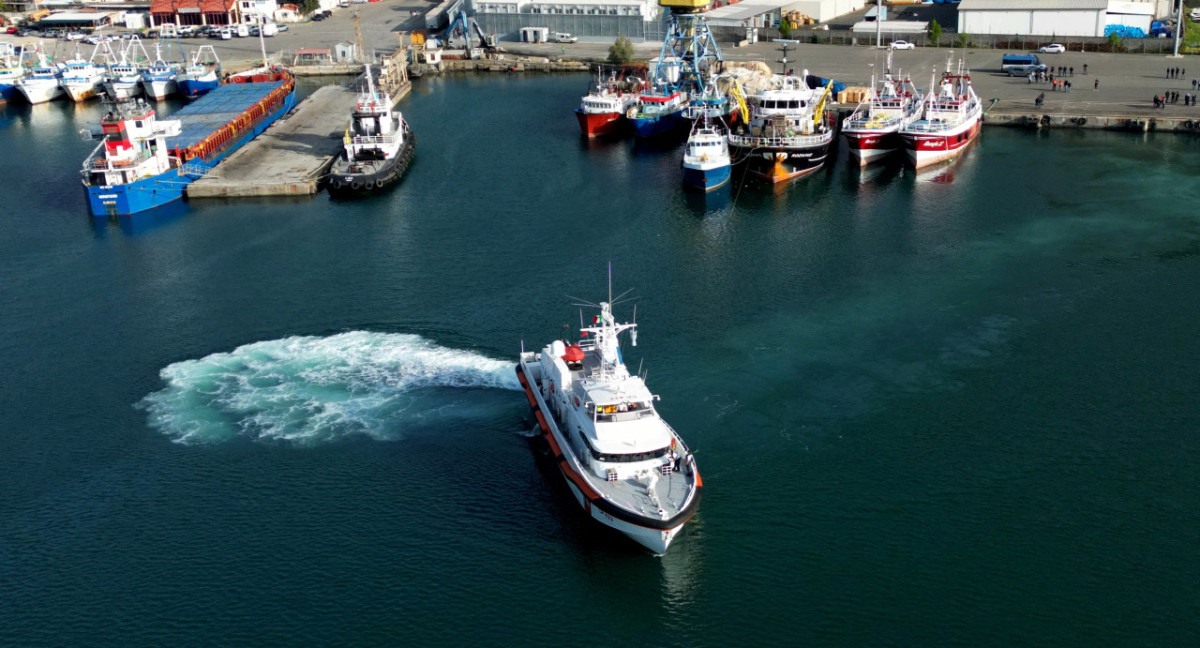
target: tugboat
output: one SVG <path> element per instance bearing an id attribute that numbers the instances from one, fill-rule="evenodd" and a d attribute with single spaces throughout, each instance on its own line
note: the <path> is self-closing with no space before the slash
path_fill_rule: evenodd
<path id="1" fill-rule="evenodd" d="M 957 72 L 948 70 L 943 73 L 938 92 L 931 91 L 923 103 L 921 117 L 904 128 L 901 133 L 910 163 L 918 169 L 928 165 L 953 158 L 966 148 L 979 135 L 982 118 L 982 103 L 972 88 L 969 74 L 960 62 Z"/>
<path id="2" fill-rule="evenodd" d="M 861 166 L 865 166 L 904 148 L 899 131 L 920 117 L 922 104 L 921 93 L 915 87 L 907 75 L 895 75 L 885 74 L 877 86 L 874 77 L 868 94 L 843 123 L 842 131 L 846 138 L 851 156 Z"/>
<path id="3" fill-rule="evenodd" d="M 739 159 L 747 159 L 750 172 L 774 183 L 782 182 L 814 172 L 824 163 L 837 131 L 836 113 L 826 110 L 833 84 L 832 80 L 820 88 L 810 88 L 804 80 L 809 76 L 806 70 L 802 77 L 787 75 L 774 77 L 773 86 L 765 89 L 749 98 L 749 118 L 748 131 L 731 133 L 729 137 L 732 153 Z"/>
<path id="4" fill-rule="evenodd" d="M 712 191 L 724 185 L 731 179 L 731 159 L 728 145 L 727 132 L 719 120 L 714 124 L 706 117 L 692 130 L 686 145 L 682 164 L 684 181 L 688 186 L 707 191 Z"/>
<path id="5" fill-rule="evenodd" d="M 611 287 L 609 301 L 589 305 L 600 309 L 591 327 L 580 327 L 580 342 L 553 341 L 540 352 L 521 352 L 516 371 L 540 427 L 571 492 L 590 517 L 622 533 L 656 554 L 663 554 L 699 506 L 703 484 L 696 463 L 680 436 L 661 418 L 654 405 L 658 397 L 650 392 L 640 376 L 630 374 L 622 361 L 618 335 L 629 330 L 632 344 L 636 346 L 636 323 L 617 323 L 612 313 Z"/>
<path id="6" fill-rule="evenodd" d="M 334 163 L 329 173 L 328 190 L 332 196 L 345 197 L 375 193 L 399 181 L 409 165 L 414 154 L 415 139 L 401 113 L 393 110 L 390 94 L 375 87 L 369 65 L 365 65 L 366 87 L 359 95 L 344 137 L 344 153 Z"/>

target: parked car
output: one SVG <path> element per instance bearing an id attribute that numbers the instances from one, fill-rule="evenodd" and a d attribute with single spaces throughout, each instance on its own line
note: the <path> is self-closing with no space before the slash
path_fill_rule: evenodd
<path id="1" fill-rule="evenodd" d="M 18 34 L 19 30 L 16 26 L 11 26 L 6 29 L 6 34 L 14 35 Z"/>
<path id="2" fill-rule="evenodd" d="M 553 38 L 554 42 L 559 43 L 574 43 L 578 41 L 578 38 L 569 33 L 555 33 Z"/>
<path id="3" fill-rule="evenodd" d="M 85 34 L 78 32 L 68 32 L 63 38 L 69 41 L 81 41 L 85 38 Z"/>
<path id="4" fill-rule="evenodd" d="M 1064 53 L 1067 49 L 1061 44 L 1053 43 L 1040 47 L 1038 50 L 1039 53 Z"/>
<path id="5" fill-rule="evenodd" d="M 895 40 L 890 44 L 890 48 L 896 50 L 910 50 L 915 49 L 916 45 L 913 43 L 902 40 Z"/>

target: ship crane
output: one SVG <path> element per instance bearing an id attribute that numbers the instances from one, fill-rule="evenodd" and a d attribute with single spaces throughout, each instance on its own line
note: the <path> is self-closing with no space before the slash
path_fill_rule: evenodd
<path id="1" fill-rule="evenodd" d="M 721 53 L 708 25 L 706 13 L 713 0 L 658 0 L 658 5 L 666 10 L 667 32 L 651 84 L 679 89 L 693 95 L 702 94 L 709 76 L 715 66 L 723 60 Z"/>

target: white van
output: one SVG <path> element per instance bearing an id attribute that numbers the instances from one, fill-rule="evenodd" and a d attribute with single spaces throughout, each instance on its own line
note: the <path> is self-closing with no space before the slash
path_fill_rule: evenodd
<path id="1" fill-rule="evenodd" d="M 265 37 L 271 37 L 277 35 L 278 32 L 278 28 L 275 23 L 264 23 L 261 27 L 261 35 Z"/>
<path id="2" fill-rule="evenodd" d="M 249 29 L 248 25 L 244 24 L 237 24 L 235 28 L 234 36 L 235 35 L 240 38 L 249 37 Z"/>

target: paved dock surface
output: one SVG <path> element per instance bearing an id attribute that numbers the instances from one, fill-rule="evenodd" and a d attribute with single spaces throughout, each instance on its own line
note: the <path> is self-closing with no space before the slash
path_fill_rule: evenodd
<path id="1" fill-rule="evenodd" d="M 342 146 L 342 138 L 357 92 L 342 86 L 324 86 L 308 97 L 288 115 L 276 122 L 262 134 L 222 162 L 212 171 L 188 187 L 188 198 L 296 195 L 311 195 L 317 192 L 319 179 Z"/>

